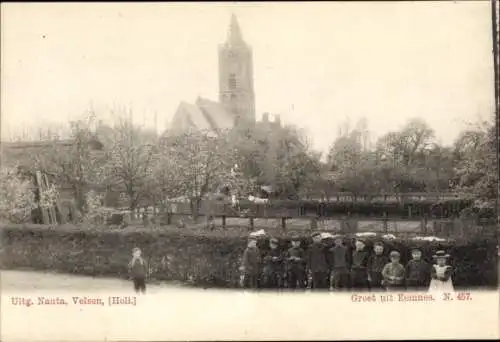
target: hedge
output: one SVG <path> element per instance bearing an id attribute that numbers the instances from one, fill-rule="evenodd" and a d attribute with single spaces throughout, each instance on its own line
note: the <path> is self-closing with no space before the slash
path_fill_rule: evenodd
<path id="1" fill-rule="evenodd" d="M 2 266 L 6 269 L 26 268 L 96 276 L 127 277 L 127 264 L 130 258 L 131 249 L 136 246 L 140 247 L 152 268 L 151 280 L 171 280 L 187 282 L 197 286 L 237 287 L 239 274 L 239 261 L 246 245 L 247 237 L 245 230 L 229 232 L 218 232 L 192 231 L 172 228 L 154 229 L 149 228 L 117 230 L 91 229 L 82 230 L 77 228 L 51 227 L 33 225 L 29 226 L 16 226 L 12 225 L 2 228 Z M 387 249 L 396 249 L 401 252 L 402 262 L 406 263 L 412 247 L 421 247 L 425 259 L 432 260 L 432 254 L 439 249 L 446 249 L 452 256 L 451 262 L 455 269 L 454 284 L 460 288 L 490 287 L 496 288 L 498 282 L 497 271 L 497 240 L 478 239 L 470 241 L 430 242 L 424 241 L 394 240 L 387 243 Z M 290 236 L 281 236 L 280 247 L 286 248 Z M 346 243 L 352 249 L 353 239 L 347 236 Z M 370 249 L 375 238 L 368 238 L 367 244 Z M 309 237 L 303 236 L 303 245 L 308 245 Z M 267 241 L 263 240 L 259 243 L 264 249 Z"/>

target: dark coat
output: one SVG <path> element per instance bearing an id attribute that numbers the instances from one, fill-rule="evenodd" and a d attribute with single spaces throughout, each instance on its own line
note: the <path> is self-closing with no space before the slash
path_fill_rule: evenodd
<path id="1" fill-rule="evenodd" d="M 316 243 L 312 243 L 308 250 L 308 255 L 307 260 L 308 268 L 313 272 L 327 272 L 329 268 L 328 266 L 325 248 L 325 246 L 320 242 Z"/>
<path id="2" fill-rule="evenodd" d="M 143 279 L 147 277 L 148 271 L 148 266 L 145 260 L 141 257 L 142 258 L 132 259 L 129 264 L 129 272 L 131 277 L 135 279 Z"/>
<path id="3" fill-rule="evenodd" d="M 410 260 L 406 267 L 406 278 L 409 283 L 415 284 L 426 285 L 430 280 L 430 276 L 431 268 L 429 264 L 423 260 Z"/>
<path id="4" fill-rule="evenodd" d="M 246 274 L 257 274 L 260 272 L 261 262 L 261 257 L 260 250 L 256 247 L 247 247 L 244 252 L 242 260 L 242 265 Z"/>
<path id="5" fill-rule="evenodd" d="M 304 268 L 305 266 L 304 250 L 302 248 L 298 247 L 292 247 L 290 248 L 289 248 L 286 254 L 286 258 L 287 264 L 289 269 L 298 267 L 300 268 Z"/>
<path id="6" fill-rule="evenodd" d="M 277 271 L 282 269 L 283 261 L 283 256 L 281 250 L 278 248 L 273 249 L 269 248 L 265 253 L 263 259 L 264 266 L 265 270 L 270 271 Z"/>
<path id="7" fill-rule="evenodd" d="M 368 263 L 369 255 L 368 250 L 364 249 L 360 251 L 354 250 L 352 252 L 352 261 L 351 268 L 354 269 L 367 269 L 368 267 Z"/>
<path id="8" fill-rule="evenodd" d="M 368 270 L 372 273 L 381 273 L 386 264 L 389 263 L 389 258 L 385 255 L 380 255 L 372 254 L 368 259 Z"/>
<path id="9" fill-rule="evenodd" d="M 341 245 L 339 246 L 335 246 L 329 249 L 328 257 L 329 265 L 331 270 L 338 269 L 346 269 L 349 267 L 348 256 L 348 251 L 346 247 Z"/>

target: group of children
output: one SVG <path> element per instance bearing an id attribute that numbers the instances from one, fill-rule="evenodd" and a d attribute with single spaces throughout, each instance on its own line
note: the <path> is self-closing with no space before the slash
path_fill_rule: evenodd
<path id="1" fill-rule="evenodd" d="M 374 243 L 373 251 L 369 251 L 364 240 L 358 237 L 355 242 L 355 248 L 351 250 L 345 246 L 342 237 L 335 238 L 333 247 L 327 249 L 319 232 L 312 235 L 312 243 L 305 251 L 301 246 L 301 239 L 296 236 L 291 239 L 291 245 L 283 253 L 276 238 L 271 238 L 267 249 L 258 248 L 256 237 L 250 237 L 242 258 L 240 285 L 246 288 L 267 288 L 271 289 L 284 288 L 294 289 L 301 288 L 346 290 L 350 289 L 363 290 L 372 289 L 400 290 L 405 289 L 417 291 L 427 290 L 447 292 L 453 291 L 452 276 L 452 268 L 447 263 L 449 255 L 440 250 L 432 257 L 437 261 L 433 266 L 422 259 L 422 251 L 417 248 L 411 250 L 411 260 L 404 266 L 400 263 L 401 257 L 399 251 L 393 250 L 387 255 L 382 241 Z M 149 274 L 149 268 L 139 248 L 133 248 L 132 257 L 128 265 L 130 278 L 133 282 L 135 291 L 145 293 L 146 289 L 146 280 Z"/>
<path id="2" fill-rule="evenodd" d="M 447 263 L 449 256 L 443 251 L 438 251 L 434 256 L 436 264 L 432 265 L 422 259 L 422 251 L 416 248 L 411 251 L 411 260 L 404 266 L 400 263 L 401 257 L 399 252 L 393 249 L 387 256 L 383 242 L 374 243 L 372 252 L 366 246 L 366 241 L 360 238 L 355 240 L 355 248 L 351 250 L 345 246 L 341 237 L 335 238 L 334 247 L 326 248 L 319 232 L 312 235 L 313 243 L 305 250 L 301 248 L 301 240 L 297 237 L 292 238 L 290 247 L 284 252 L 279 248 L 277 239 L 273 238 L 269 239 L 269 247 L 261 250 L 257 245 L 257 239 L 252 237 L 248 240 L 248 245 L 242 256 L 240 286 L 247 288 L 285 288 L 294 289 L 301 288 L 345 290 L 350 289 L 362 290 L 373 289 L 400 290 L 405 289 L 417 291 L 429 290 L 452 291 L 451 268 Z"/>

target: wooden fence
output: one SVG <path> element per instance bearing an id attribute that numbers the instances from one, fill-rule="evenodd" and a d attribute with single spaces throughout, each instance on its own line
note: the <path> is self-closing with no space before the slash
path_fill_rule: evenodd
<path id="1" fill-rule="evenodd" d="M 193 217 L 193 212 L 189 203 L 170 203 L 167 207 L 167 211 L 163 213 L 154 210 L 155 216 L 159 218 L 158 223 L 170 225 L 180 221 L 187 222 L 198 222 L 210 229 L 234 227 L 245 227 L 250 231 L 261 229 L 284 232 L 289 231 L 313 231 L 317 230 L 344 233 L 375 232 L 398 235 L 419 236 L 419 235 L 452 238 L 467 238 L 471 236 L 496 236 L 499 226 L 490 220 L 486 221 L 455 219 L 430 219 L 425 216 L 419 219 L 413 219 L 384 216 L 380 217 L 361 217 L 347 214 L 336 217 L 319 217 L 314 213 L 309 215 L 298 208 L 271 208 L 265 205 L 256 205 L 250 210 L 239 210 L 226 203 L 212 203 L 208 205 L 202 205 L 198 213 L 199 218 Z"/>

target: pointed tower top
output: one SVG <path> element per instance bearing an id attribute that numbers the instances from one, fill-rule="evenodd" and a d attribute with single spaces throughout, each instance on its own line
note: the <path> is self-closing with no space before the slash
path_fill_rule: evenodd
<path id="1" fill-rule="evenodd" d="M 229 29 L 228 38 L 227 42 L 231 45 L 235 45 L 242 44 L 243 42 L 241 31 L 236 15 L 233 13 L 231 17 L 231 21 Z"/>

